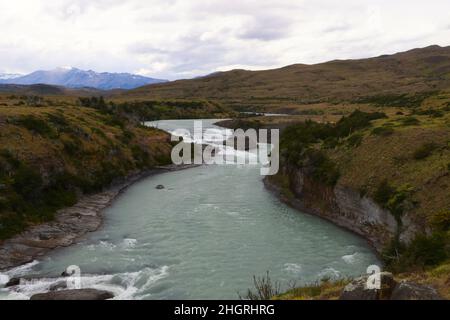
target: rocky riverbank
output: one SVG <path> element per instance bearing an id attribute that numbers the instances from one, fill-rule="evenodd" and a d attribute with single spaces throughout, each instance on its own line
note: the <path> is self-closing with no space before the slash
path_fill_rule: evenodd
<path id="1" fill-rule="evenodd" d="M 357 205 L 353 205 L 354 211 L 341 214 L 337 207 L 331 208 L 321 199 L 314 203 L 313 194 L 306 195 L 306 198 L 299 198 L 293 194 L 286 195 L 286 193 L 281 186 L 272 179 L 266 178 L 264 182 L 265 187 L 279 198 L 283 202 L 296 209 L 303 212 L 321 217 L 341 227 L 365 238 L 368 242 L 376 251 L 379 254 L 383 248 L 383 246 L 388 240 L 390 235 L 395 233 L 396 224 L 395 220 L 382 210 L 368 200 L 363 201 Z M 322 197 L 327 197 L 331 194 L 322 190 L 315 190 L 318 192 L 317 196 Z M 360 212 L 365 213 L 359 217 L 357 217 Z M 346 197 L 347 200 L 352 197 Z"/>
<path id="2" fill-rule="evenodd" d="M 34 226 L 26 231 L 0 243 L 0 271 L 6 270 L 32 261 L 47 254 L 49 251 L 58 247 L 67 247 L 74 243 L 82 236 L 89 232 L 95 231 L 101 226 L 103 218 L 102 211 L 111 204 L 114 199 L 129 186 L 141 179 L 154 174 L 185 169 L 193 167 L 192 165 L 180 166 L 171 165 L 158 167 L 147 171 L 133 174 L 120 181 L 116 181 L 111 187 L 104 191 L 99 193 L 82 197 L 74 206 L 57 211 L 56 217 L 53 221 Z"/>

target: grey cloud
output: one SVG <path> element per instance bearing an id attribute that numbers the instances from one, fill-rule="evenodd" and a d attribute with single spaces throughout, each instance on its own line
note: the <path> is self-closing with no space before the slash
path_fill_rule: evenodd
<path id="1" fill-rule="evenodd" d="M 327 33 L 340 32 L 351 30 L 351 25 L 343 23 L 341 24 L 333 25 L 329 26 L 324 29 L 323 28 L 323 32 Z"/>
<path id="2" fill-rule="evenodd" d="M 229 65 L 252 65 L 252 66 L 273 64 L 274 57 L 272 57 L 266 53 L 253 51 L 250 53 L 246 50 L 238 50 L 240 49 L 224 42 L 219 39 L 201 40 L 200 36 L 189 35 L 182 38 L 180 42 L 182 45 L 176 48 L 160 50 L 154 48 L 152 45 L 138 44 L 133 45 L 129 49 L 133 54 L 144 55 L 157 54 L 156 60 L 161 59 L 154 62 L 169 62 L 170 74 L 165 77 L 172 78 L 178 78 L 188 74 L 193 74 L 190 76 L 195 76 L 208 74 L 221 67 Z"/>
<path id="3" fill-rule="evenodd" d="M 127 51 L 133 54 L 158 54 L 162 55 L 167 54 L 171 51 L 156 47 L 152 44 L 150 44 L 143 42 L 139 42 L 137 43 L 131 44 L 127 49 Z"/>
<path id="4" fill-rule="evenodd" d="M 284 38 L 289 35 L 292 23 L 287 16 L 266 15 L 255 17 L 248 23 L 244 25 L 243 29 L 238 36 L 243 39 L 253 39 L 265 41 L 275 40 Z"/>
<path id="5" fill-rule="evenodd" d="M 101 9 L 105 10 L 121 3 L 121 0 L 62 0 L 58 6 L 48 4 L 47 7 L 49 12 L 52 12 L 53 14 L 61 19 L 75 19 L 80 16 L 84 14 L 91 8 Z"/>

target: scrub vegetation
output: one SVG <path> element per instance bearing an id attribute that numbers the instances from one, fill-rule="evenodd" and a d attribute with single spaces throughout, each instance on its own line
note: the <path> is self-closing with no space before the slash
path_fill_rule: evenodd
<path id="1" fill-rule="evenodd" d="M 181 103 L 170 101 L 126 102 L 116 103 L 108 101 L 101 97 L 66 98 L 62 97 L 42 97 L 38 99 L 22 95 L 0 95 L 0 240 L 8 238 L 20 232 L 31 225 L 51 220 L 58 209 L 73 205 L 81 195 L 96 192 L 129 175 L 160 165 L 171 164 L 170 155 L 172 146 L 169 135 L 159 130 L 143 126 L 141 121 L 172 117 L 185 117 L 186 113 L 193 117 L 214 117 L 216 112 L 224 112 L 219 106 L 205 102 L 187 101 Z M 37 105 L 29 101 L 40 101 Z"/>

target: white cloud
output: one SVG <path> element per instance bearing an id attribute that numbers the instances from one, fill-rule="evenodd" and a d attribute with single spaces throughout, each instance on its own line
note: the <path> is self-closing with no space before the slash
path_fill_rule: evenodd
<path id="1" fill-rule="evenodd" d="M 238 1 L 222 0 L 146 0 L 16 0 L 0 2 L 0 72 L 29 72 L 38 69 L 49 69 L 62 65 L 68 65 L 101 71 L 130 72 L 171 79 L 197 76 L 238 66 L 253 69 L 273 68 L 295 63 L 315 63 L 338 58 L 359 58 L 400 51 L 433 44 L 450 45 L 450 2 L 446 0 L 432 0 L 428 1 L 408 0 L 242 0 Z"/>

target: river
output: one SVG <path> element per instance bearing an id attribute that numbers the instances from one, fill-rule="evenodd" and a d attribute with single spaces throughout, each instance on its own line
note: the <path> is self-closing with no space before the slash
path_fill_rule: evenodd
<path id="1" fill-rule="evenodd" d="M 0 289 L 0 299 L 28 299 L 32 294 L 48 291 L 51 286 L 61 281 L 60 274 L 67 266 L 76 265 L 81 269 L 81 286 L 109 290 L 115 294 L 117 299 L 234 299 L 251 287 L 253 275 L 262 276 L 269 270 L 271 278 L 280 282 L 284 288 L 295 281 L 298 285 L 315 282 L 325 277 L 330 278 L 354 276 L 365 273 L 368 266 L 378 262 L 376 256 L 366 242 L 353 234 L 317 217 L 301 213 L 285 205 L 264 188 L 258 165 L 208 165 L 185 170 L 155 175 L 137 182 L 120 195 L 104 213 L 104 223 L 101 229 L 84 237 L 80 242 L 72 246 L 55 250 L 41 260 L 11 270 L 6 273 L 9 277 L 28 275 L 39 279 L 8 289 Z M 177 128 L 192 128 L 193 120 L 166 120 L 150 124 L 165 130 L 171 131 Z M 203 127 L 216 128 L 213 120 L 204 120 Z M 164 185 L 165 189 L 155 189 L 159 185 Z"/>

